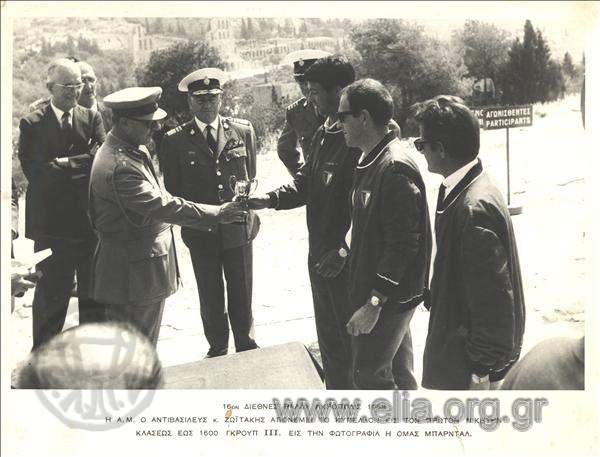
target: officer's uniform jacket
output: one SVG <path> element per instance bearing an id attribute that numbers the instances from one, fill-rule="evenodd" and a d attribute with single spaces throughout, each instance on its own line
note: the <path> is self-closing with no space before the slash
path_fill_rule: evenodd
<path id="1" fill-rule="evenodd" d="M 303 97 L 290 105 L 286 109 L 286 118 L 283 130 L 278 141 L 277 148 L 278 156 L 292 175 L 298 171 L 303 162 L 307 161 L 310 154 L 310 147 L 311 141 L 318 127 L 323 123 L 324 119 L 320 119 L 314 107 L 307 99 Z M 299 143 L 302 151 L 298 150 L 298 143 Z"/>
<path id="2" fill-rule="evenodd" d="M 238 179 L 254 179 L 256 175 L 256 142 L 254 130 L 249 121 L 235 118 L 220 117 L 216 141 L 218 153 L 215 158 L 209 148 L 204 135 L 193 120 L 175 128 L 165 134 L 160 146 L 161 163 L 163 168 L 165 187 L 171 194 L 195 202 L 218 205 L 232 201 L 234 194 L 230 186 L 233 175 Z M 240 247 L 252 241 L 258 233 L 260 221 L 254 211 L 250 211 L 250 215 L 245 222 L 223 225 L 216 222 L 199 228 L 183 227 L 182 238 L 186 243 L 193 239 L 195 245 L 207 252 L 212 252 Z"/>
<path id="3" fill-rule="evenodd" d="M 92 266 L 92 298 L 101 303 L 140 305 L 155 303 L 174 293 L 177 288 L 177 268 L 171 224 L 200 228 L 213 227 L 220 208 L 213 206 L 195 204 L 170 195 L 164 190 L 156 176 L 149 156 L 146 152 L 124 142 L 110 132 L 105 143 L 99 150 L 92 166 L 89 193 L 89 207 L 90 219 L 99 239 Z"/>

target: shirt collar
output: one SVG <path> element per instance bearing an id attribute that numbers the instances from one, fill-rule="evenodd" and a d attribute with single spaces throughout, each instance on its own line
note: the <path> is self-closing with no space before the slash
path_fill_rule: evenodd
<path id="1" fill-rule="evenodd" d="M 50 105 L 57 119 L 59 124 L 62 124 L 62 117 L 64 113 L 64 111 L 55 106 L 51 99 L 50 104 Z M 74 108 L 71 108 L 68 112 L 70 113 L 69 120 L 69 124 L 72 125 Z"/>
<path id="2" fill-rule="evenodd" d="M 215 135 L 218 130 L 219 125 L 220 121 L 220 115 L 217 115 L 215 119 L 211 124 L 207 124 L 203 122 L 196 117 L 194 117 L 196 124 L 200 131 L 201 132 L 205 135 L 206 135 L 206 126 L 209 125 L 214 129 Z"/>
<path id="3" fill-rule="evenodd" d="M 445 178 L 442 183 L 445 187 L 445 196 L 448 196 L 453 188 L 466 176 L 470 169 L 474 167 L 478 163 L 478 159 L 476 158 L 471 161 L 454 172 L 450 175 Z"/>

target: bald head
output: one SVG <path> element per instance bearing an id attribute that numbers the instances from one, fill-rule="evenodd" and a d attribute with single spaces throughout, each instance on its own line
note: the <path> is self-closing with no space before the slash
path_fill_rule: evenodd
<path id="1" fill-rule="evenodd" d="M 82 87 L 81 71 L 78 64 L 66 58 L 54 60 L 48 69 L 47 87 L 51 95 L 51 101 L 56 107 L 64 111 L 67 111 L 76 106 Z"/>

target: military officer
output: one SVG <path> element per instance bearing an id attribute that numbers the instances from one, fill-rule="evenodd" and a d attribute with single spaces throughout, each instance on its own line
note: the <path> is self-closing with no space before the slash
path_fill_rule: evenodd
<path id="1" fill-rule="evenodd" d="M 221 204 L 232 201 L 234 194 L 231 187 L 234 181 L 255 179 L 256 173 L 255 133 L 252 124 L 245 120 L 219 116 L 222 88 L 226 75 L 221 69 L 205 68 L 193 72 L 181 80 L 178 87 L 180 91 L 187 92 L 188 105 L 193 116 L 192 120 L 166 133 L 161 143 L 160 152 L 164 174 L 165 186 L 170 193 L 197 202 L 207 204 Z M 230 323 L 237 352 L 258 348 L 253 336 L 252 297 L 252 240 L 256 237 L 259 227 L 259 218 L 251 211 L 245 223 L 222 226 L 216 222 L 208 227 L 188 227 L 182 229 L 182 238 L 189 249 L 197 283 L 204 332 L 210 346 L 207 357 L 223 356 L 228 352 Z M 225 307 L 225 289 L 223 275 L 226 281 L 227 303 Z"/>
<path id="2" fill-rule="evenodd" d="M 283 130 L 278 141 L 277 148 L 278 156 L 293 177 L 310 153 L 309 148 L 312 138 L 318 127 L 323 124 L 325 119 L 317 110 L 315 106 L 309 101 L 307 84 L 304 78 L 305 71 L 318 59 L 331 54 L 324 51 L 306 49 L 292 52 L 285 57 L 283 61 L 293 62 L 294 70 L 294 78 L 298 84 L 303 96 L 286 108 L 286 119 Z M 299 142 L 301 151 L 297 148 Z"/>
<path id="3" fill-rule="evenodd" d="M 92 295 L 95 300 L 106 305 L 109 319 L 134 323 L 156 346 L 165 299 L 176 291 L 178 281 L 176 257 L 171 223 L 198 229 L 213 230 L 218 224 L 243 221 L 248 214 L 241 203 L 229 203 L 219 206 L 194 203 L 172 196 L 163 189 L 156 175 L 145 145 L 166 114 L 157 104 L 162 91 L 160 87 L 136 87 L 121 90 L 106 97 L 103 102 L 112 110 L 114 124 L 106 141 L 97 153 L 92 167 L 89 192 L 89 205 L 90 219 L 99 239 L 92 265 Z"/>

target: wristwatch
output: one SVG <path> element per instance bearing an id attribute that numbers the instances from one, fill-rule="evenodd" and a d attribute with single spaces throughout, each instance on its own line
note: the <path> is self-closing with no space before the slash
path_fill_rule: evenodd
<path id="1" fill-rule="evenodd" d="M 369 300 L 369 304 L 375 307 L 379 306 L 381 304 L 381 300 L 376 296 L 372 296 Z"/>
<path id="2" fill-rule="evenodd" d="M 338 251 L 338 255 L 342 258 L 346 258 L 348 255 L 348 251 L 343 247 L 341 247 Z"/>
<path id="3" fill-rule="evenodd" d="M 480 384 L 489 382 L 489 374 L 487 374 L 484 376 L 477 376 L 479 375 L 473 373 L 471 376 L 471 381 L 475 384 Z"/>

